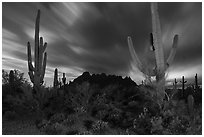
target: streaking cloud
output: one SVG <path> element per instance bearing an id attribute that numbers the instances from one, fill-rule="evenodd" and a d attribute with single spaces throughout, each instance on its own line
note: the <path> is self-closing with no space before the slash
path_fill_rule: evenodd
<path id="1" fill-rule="evenodd" d="M 3 36 L 2 41 L 2 69 L 18 69 L 26 74 L 27 79 L 27 42 L 29 41 L 34 49 L 34 27 L 37 10 L 41 9 L 40 34 L 48 44 L 46 51 L 48 55 L 47 66 L 45 78 L 47 86 L 52 85 L 54 70 L 57 67 L 60 73 L 65 72 L 69 80 L 72 80 L 85 71 L 92 73 L 105 73 L 125 76 L 129 76 L 140 84 L 144 77 L 136 68 L 132 67 L 132 63 L 127 43 L 127 36 L 132 36 L 134 44 L 134 48 L 138 54 L 141 60 L 148 55 L 145 51 L 149 46 L 149 34 L 152 30 L 151 25 L 151 16 L 149 3 L 119 3 L 83 3 L 79 2 L 55 3 L 9 3 L 3 2 L 2 7 L 2 32 Z M 159 3 L 159 12 L 161 20 L 164 48 L 168 54 L 172 45 L 172 41 L 174 34 L 179 34 L 179 41 L 178 50 L 172 66 L 169 68 L 167 80 L 170 81 L 176 78 L 181 78 L 182 74 L 189 78 L 193 78 L 195 74 L 202 75 L 202 28 L 202 3 L 194 3 Z M 32 56 L 34 53 L 32 48 Z"/>

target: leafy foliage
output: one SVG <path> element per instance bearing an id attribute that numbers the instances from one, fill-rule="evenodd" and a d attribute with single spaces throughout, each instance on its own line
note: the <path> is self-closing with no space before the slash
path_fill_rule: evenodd
<path id="1" fill-rule="evenodd" d="M 41 109 L 42 112 L 36 123 L 37 128 L 47 134 L 52 134 L 86 135 L 103 134 L 101 135 L 120 134 L 124 135 L 133 134 L 138 134 L 143 135 L 148 134 L 160 134 L 164 135 L 181 134 L 201 134 L 202 128 L 202 114 L 201 103 L 197 102 L 194 106 L 194 114 L 190 117 L 187 103 L 185 99 L 177 97 L 166 100 L 162 106 L 159 106 L 156 100 L 156 96 L 154 95 L 155 87 L 153 86 L 142 85 L 138 86 L 129 79 L 116 76 L 108 76 L 104 74 L 96 75 L 90 75 L 89 73 L 85 73 L 63 88 L 56 89 L 52 88 L 50 89 L 43 87 L 41 89 L 40 100 L 42 108 Z M 19 114 L 26 113 L 33 113 L 38 111 L 37 101 L 33 96 L 31 86 L 25 82 L 18 88 L 21 92 L 13 94 L 3 94 L 3 112 L 4 116 L 10 119 L 15 119 Z M 196 101 L 197 90 L 193 95 Z M 3 93 L 7 93 L 4 86 Z"/>

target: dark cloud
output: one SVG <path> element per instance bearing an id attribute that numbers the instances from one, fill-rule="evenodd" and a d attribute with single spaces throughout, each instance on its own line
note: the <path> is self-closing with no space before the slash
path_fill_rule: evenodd
<path id="1" fill-rule="evenodd" d="M 54 68 L 59 68 L 60 71 L 70 71 L 66 73 L 71 77 L 75 77 L 85 71 L 89 71 L 92 73 L 105 73 L 125 76 L 132 74 L 130 53 L 128 49 L 127 40 L 127 36 L 132 36 L 134 47 L 140 58 L 144 61 L 145 50 L 149 48 L 149 35 L 152 30 L 150 3 L 138 2 L 127 2 L 109 3 L 105 2 L 89 3 L 49 3 L 45 2 L 41 3 L 7 3 L 3 2 L 2 7 L 2 18 L 3 34 L 3 48 L 2 57 L 12 57 L 23 61 L 27 61 L 26 48 L 27 41 L 30 41 L 33 49 L 34 47 L 34 25 L 37 9 L 41 9 L 40 33 L 48 43 L 48 46 L 46 50 L 48 54 L 48 58 L 47 62 L 49 71 L 46 76 L 49 81 L 52 76 L 51 71 L 54 72 Z M 168 57 L 171 47 L 174 34 L 179 34 L 179 43 L 177 53 L 171 69 L 172 73 L 178 74 L 177 72 L 184 68 L 190 71 L 193 66 L 201 66 L 194 71 L 198 71 L 201 69 L 202 58 L 202 3 L 163 3 L 159 3 L 159 11 L 162 28 L 163 39 L 165 48 L 166 57 Z M 5 62 L 2 68 L 11 68 L 11 63 L 7 67 Z M 14 44 L 13 48 L 7 44 Z M 12 65 L 15 69 L 15 64 Z M 25 68 L 23 71 L 27 71 Z"/>

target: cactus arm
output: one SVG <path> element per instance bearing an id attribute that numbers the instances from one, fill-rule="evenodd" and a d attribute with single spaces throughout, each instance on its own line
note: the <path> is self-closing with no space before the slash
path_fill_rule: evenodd
<path id="1" fill-rule="evenodd" d="M 36 17 L 35 32 L 35 65 L 36 71 L 39 71 L 39 30 L 40 16 L 40 10 L 38 10 L 37 17 Z"/>
<path id="2" fill-rule="evenodd" d="M 31 49 L 30 43 L 28 41 L 27 45 L 27 49 L 28 59 L 28 65 L 29 71 L 34 71 L 34 66 L 33 68 L 32 62 Z"/>
<path id="3" fill-rule="evenodd" d="M 42 49 L 42 53 L 43 51 L 44 53 L 47 46 L 47 44 L 46 41 Z"/>
<path id="4" fill-rule="evenodd" d="M 128 36 L 128 44 L 129 50 L 131 54 L 132 59 L 133 57 L 134 64 L 136 64 L 137 68 L 144 74 L 150 76 L 155 76 L 155 74 L 154 70 L 149 70 L 145 68 L 145 67 L 141 62 L 134 49 L 132 40 L 130 36 Z"/>
<path id="5" fill-rule="evenodd" d="M 157 70 L 159 73 L 163 73 L 165 69 L 164 57 L 164 53 L 162 45 L 161 34 L 161 30 L 159 17 L 157 3 L 151 3 L 151 10 L 152 18 L 153 34 L 153 38 L 155 50 L 155 54 L 156 62 Z"/>
<path id="6" fill-rule="evenodd" d="M 134 49 L 132 40 L 130 36 L 128 36 L 128 42 L 129 50 L 131 54 L 132 59 L 133 57 L 134 62 L 140 71 L 143 72 L 144 71 L 143 66 L 138 57 Z"/>
<path id="7" fill-rule="evenodd" d="M 175 56 L 178 43 L 178 35 L 175 35 L 173 41 L 173 43 L 171 51 L 167 60 L 167 67 L 172 64 L 173 60 Z"/>

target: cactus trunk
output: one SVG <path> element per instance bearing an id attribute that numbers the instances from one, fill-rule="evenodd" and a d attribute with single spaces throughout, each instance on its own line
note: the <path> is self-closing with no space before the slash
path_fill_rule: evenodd
<path id="1" fill-rule="evenodd" d="M 159 19 L 158 8 L 157 3 L 151 3 L 151 7 L 152 21 L 153 38 L 153 44 L 155 48 L 155 56 L 156 60 L 157 72 L 158 73 L 156 77 L 157 81 L 159 81 L 163 79 L 164 75 L 165 66 L 164 59 L 164 53 L 163 49 L 162 44 L 161 28 Z"/>

